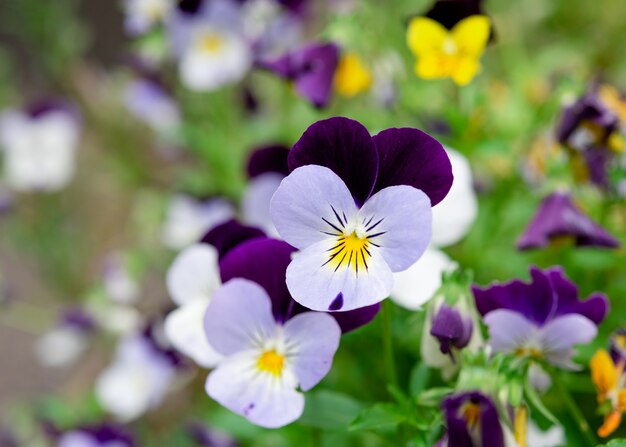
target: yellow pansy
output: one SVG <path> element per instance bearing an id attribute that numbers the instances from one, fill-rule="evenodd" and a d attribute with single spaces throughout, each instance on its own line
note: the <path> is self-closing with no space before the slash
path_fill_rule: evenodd
<path id="1" fill-rule="evenodd" d="M 622 413 L 626 411 L 626 392 L 624 380 L 624 366 L 621 362 L 616 365 L 610 355 L 604 350 L 600 350 L 592 358 L 590 365 L 592 376 L 592 380 L 598 392 L 598 402 L 602 404 L 607 401 L 611 403 L 611 411 L 605 415 L 603 424 L 598 430 L 598 435 L 602 437 L 606 437 L 612 434 L 620 425 L 622 418 Z"/>
<path id="2" fill-rule="evenodd" d="M 342 58 L 336 70 L 334 81 L 335 90 L 340 94 L 347 97 L 352 97 L 362 92 L 369 90 L 372 84 L 372 75 L 370 71 L 365 65 L 356 53 L 348 52 Z"/>
<path id="3" fill-rule="evenodd" d="M 450 77 L 457 85 L 467 85 L 479 71 L 481 67 L 479 60 L 485 49 L 490 33 L 490 21 L 488 17 L 481 15 L 472 15 L 458 22 L 451 30 L 447 30 L 443 25 L 429 18 L 423 17 L 417 17 L 412 19 L 409 25 L 407 36 L 408 46 L 417 58 L 415 69 L 416 74 L 423 79 L 437 79 Z"/>

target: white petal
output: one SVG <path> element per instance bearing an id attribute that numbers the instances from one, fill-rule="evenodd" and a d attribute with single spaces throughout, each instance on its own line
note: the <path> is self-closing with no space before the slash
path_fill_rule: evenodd
<path id="1" fill-rule="evenodd" d="M 171 298 L 176 304 L 181 305 L 196 300 L 208 300 L 221 284 L 218 263 L 218 252 L 213 246 L 206 244 L 195 244 L 182 251 L 175 259 L 167 272 L 166 283 Z"/>
<path id="2" fill-rule="evenodd" d="M 339 233 L 335 228 L 341 229 L 341 225 L 333 210 L 337 212 L 343 222 L 353 220 L 357 210 L 351 194 L 344 182 L 331 170 L 322 166 L 308 165 L 296 169 L 282 181 L 271 201 L 270 208 L 270 214 L 273 222 L 278 232 L 285 241 L 297 248 L 303 249 L 311 245 L 329 238 L 328 232 Z"/>
<path id="3" fill-rule="evenodd" d="M 78 358 L 85 350 L 87 346 L 87 336 L 80 331 L 66 327 L 61 327 L 50 331 L 37 341 L 36 347 L 36 356 L 43 365 L 49 367 L 61 367 L 68 366 L 75 362 Z"/>
<path id="4" fill-rule="evenodd" d="M 204 328 L 204 316 L 209 304 L 209 300 L 194 300 L 171 312 L 166 318 L 164 324 L 164 328 L 167 338 L 175 349 L 184 354 L 190 357 L 199 365 L 206 368 L 213 368 L 218 364 L 222 357 L 208 342 Z"/>
<path id="5" fill-rule="evenodd" d="M 478 211 L 478 204 L 476 194 L 474 190 L 471 169 L 467 159 L 457 151 L 446 149 L 452 165 L 454 181 L 448 195 L 438 205 L 433 208 L 433 224 L 432 243 L 439 247 L 445 247 L 461 240 L 468 232 L 476 218 Z"/>
<path id="6" fill-rule="evenodd" d="M 405 271 L 394 273 L 394 286 L 391 295 L 391 299 L 397 304 L 410 310 L 419 310 L 426 302 L 432 298 L 441 285 L 442 279 L 442 273 L 453 269 L 456 264 L 443 252 L 434 248 L 428 248 L 419 260 Z"/>
<path id="7" fill-rule="evenodd" d="M 528 342 L 537 338 L 538 333 L 538 329 L 535 325 L 520 314 L 506 309 L 499 309 L 488 313 L 484 318 L 484 322 L 489 328 L 489 343 L 495 352 L 514 352 L 517 348 L 524 347 Z"/>

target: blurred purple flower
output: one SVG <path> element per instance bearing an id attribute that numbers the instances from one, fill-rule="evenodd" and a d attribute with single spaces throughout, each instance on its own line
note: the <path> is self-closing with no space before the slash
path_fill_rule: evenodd
<path id="1" fill-rule="evenodd" d="M 518 249 L 522 250 L 546 247 L 554 239 L 566 237 L 572 239 L 577 246 L 586 246 L 616 248 L 620 246 L 619 242 L 601 227 L 595 223 L 574 204 L 570 195 L 564 192 L 555 192 L 546 197 L 541 203 L 534 217 L 517 243 Z"/>
<path id="2" fill-rule="evenodd" d="M 58 436 L 56 447 L 135 447 L 135 443 L 131 435 L 124 428 L 111 424 L 101 424 L 103 425 L 78 427 L 61 433 Z"/>
<path id="3" fill-rule="evenodd" d="M 503 430 L 496 407 L 490 398 L 479 392 L 475 391 L 457 394 L 446 398 L 442 404 L 446 422 L 447 430 L 446 436 L 440 445 L 444 447 L 505 447 L 505 439 Z"/>
<path id="4" fill-rule="evenodd" d="M 173 99 L 164 88 L 155 81 L 147 78 L 139 78 L 130 82 L 125 91 L 125 104 L 129 111 L 137 118 L 149 126 L 156 132 L 166 136 L 172 136 L 180 126 L 181 118 L 178 106 Z"/>

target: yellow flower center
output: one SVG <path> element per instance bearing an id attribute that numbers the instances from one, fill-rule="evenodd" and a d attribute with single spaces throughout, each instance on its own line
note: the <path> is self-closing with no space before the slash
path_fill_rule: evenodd
<path id="1" fill-rule="evenodd" d="M 535 347 L 518 347 L 515 352 L 516 356 L 521 357 L 530 357 L 530 358 L 539 360 L 539 359 L 543 358 L 543 354 L 539 348 Z"/>
<path id="2" fill-rule="evenodd" d="M 257 362 L 257 366 L 259 370 L 270 373 L 275 376 L 280 376 L 282 372 L 284 367 L 285 359 L 284 355 L 279 354 L 273 349 L 262 353 Z"/>
<path id="3" fill-rule="evenodd" d="M 354 232 L 348 235 L 343 234 L 339 236 L 335 245 L 329 251 L 329 258 L 325 265 L 332 267 L 336 271 L 343 267 L 352 268 L 358 274 L 359 270 L 363 271 L 368 269 L 368 261 L 371 256 L 369 249 L 369 242 L 367 237 L 360 237 Z"/>
<path id="4" fill-rule="evenodd" d="M 469 428 L 472 429 L 476 428 L 480 422 L 480 406 L 477 404 L 471 402 L 464 405 L 461 410 L 461 414 L 463 418 L 466 422 Z"/>
<path id="5" fill-rule="evenodd" d="M 224 40 L 221 36 L 216 33 L 208 33 L 203 36 L 200 41 L 200 48 L 205 52 L 210 54 L 214 54 L 220 51 L 224 45 Z"/>

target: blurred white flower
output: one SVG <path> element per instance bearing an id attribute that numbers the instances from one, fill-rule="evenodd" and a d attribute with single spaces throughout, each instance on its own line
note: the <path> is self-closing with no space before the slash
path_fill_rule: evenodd
<path id="1" fill-rule="evenodd" d="M 180 111 L 177 104 L 169 94 L 159 85 L 155 82 L 148 79 L 137 79 L 130 82 L 126 88 L 124 94 L 125 105 L 132 114 L 151 128 L 160 135 L 167 137 L 173 137 L 180 126 L 181 120 Z"/>
<path id="2" fill-rule="evenodd" d="M 139 284 L 130 274 L 125 264 L 123 257 L 119 254 L 113 253 L 106 258 L 103 268 L 103 286 L 108 297 L 113 301 L 120 304 L 131 304 L 136 302 L 139 296 L 140 290 Z"/>
<path id="3" fill-rule="evenodd" d="M 132 35 L 139 35 L 147 32 L 154 26 L 164 20 L 173 8 L 175 4 L 174 0 L 125 0 L 123 4 L 125 19 L 125 27 L 127 32 Z"/>
<path id="4" fill-rule="evenodd" d="M 405 271 L 394 274 L 395 285 L 390 298 L 399 305 L 411 310 L 417 310 L 432 297 L 441 284 L 441 274 L 454 268 L 456 264 L 440 249 L 458 242 L 467 234 L 477 215 L 478 209 L 478 204 L 473 185 L 471 170 L 467 159 L 456 150 L 446 149 L 451 162 L 454 180 L 450 191 L 443 201 L 433 208 L 432 237 L 431 245 L 420 259 L 415 264 Z"/>
<path id="5" fill-rule="evenodd" d="M 0 146 L 4 153 L 4 180 L 9 187 L 19 192 L 34 191 L 57 191 L 66 186 L 73 178 L 75 167 L 75 154 L 79 140 L 80 126 L 78 119 L 74 112 L 62 106 L 47 106 L 27 112 L 8 110 L 0 115 Z"/>

